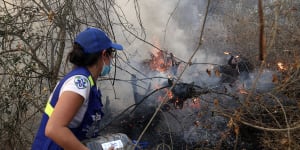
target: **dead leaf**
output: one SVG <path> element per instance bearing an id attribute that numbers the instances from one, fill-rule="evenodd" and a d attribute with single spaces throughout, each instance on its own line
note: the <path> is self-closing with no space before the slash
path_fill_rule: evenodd
<path id="1" fill-rule="evenodd" d="M 234 123 L 232 118 L 230 118 L 229 122 L 227 124 L 228 127 L 231 128 L 233 127 Z"/>
<path id="2" fill-rule="evenodd" d="M 215 75 L 218 77 L 222 76 L 221 75 L 220 71 L 217 69 L 215 71 Z"/>
<path id="3" fill-rule="evenodd" d="M 240 113 L 241 115 L 240 111 L 235 111 L 234 117 L 235 115 L 235 120 L 240 120 L 241 118 Z"/>
<path id="4" fill-rule="evenodd" d="M 49 22 L 53 22 L 55 14 L 54 11 L 50 10 L 48 14 L 48 20 Z"/>
<path id="5" fill-rule="evenodd" d="M 273 74 L 272 77 L 272 82 L 274 83 L 278 83 L 279 79 L 278 81 L 278 76 L 275 74 Z"/>
<path id="6" fill-rule="evenodd" d="M 210 76 L 211 76 L 211 71 L 208 69 L 206 69 L 207 74 Z"/>
<path id="7" fill-rule="evenodd" d="M 300 68 L 300 61 L 297 59 L 294 65 L 295 69 L 296 70 Z"/>
<path id="8" fill-rule="evenodd" d="M 248 93 L 245 89 L 241 89 L 238 91 L 242 94 L 248 94 Z"/>
<path id="9" fill-rule="evenodd" d="M 280 144 L 285 145 L 287 145 L 289 141 L 287 138 L 284 138 L 280 140 Z"/>
<path id="10" fill-rule="evenodd" d="M 295 11 L 295 13 L 298 9 L 295 7 L 290 8 L 291 11 Z"/>
<path id="11" fill-rule="evenodd" d="M 214 99 L 214 106 L 218 106 L 219 105 L 219 101 L 216 99 Z"/>
<path id="12" fill-rule="evenodd" d="M 235 134 L 238 135 L 239 133 L 239 126 L 236 125 L 234 129 Z"/>

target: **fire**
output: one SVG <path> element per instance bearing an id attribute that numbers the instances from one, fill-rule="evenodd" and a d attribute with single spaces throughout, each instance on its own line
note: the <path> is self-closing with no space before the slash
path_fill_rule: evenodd
<path id="1" fill-rule="evenodd" d="M 168 90 L 167 93 L 168 98 L 171 99 L 174 97 L 172 91 Z"/>
<path id="2" fill-rule="evenodd" d="M 176 60 L 175 62 L 174 56 L 171 52 L 169 57 L 168 54 L 162 50 L 161 50 L 158 48 L 154 48 L 150 50 L 152 51 L 152 53 L 150 57 L 149 65 L 150 69 L 156 71 L 165 73 L 165 72 L 169 71 L 169 70 L 172 66 L 176 65 Z M 160 44 L 158 40 L 154 40 L 155 45 L 158 47 L 160 47 Z"/>
<path id="3" fill-rule="evenodd" d="M 166 58 L 164 53 L 163 52 L 163 51 L 156 49 L 155 49 L 151 56 L 151 59 L 150 64 L 149 64 L 151 69 L 159 72 L 165 72 L 172 66 L 172 62 L 170 60 Z"/>
<path id="4" fill-rule="evenodd" d="M 162 73 L 168 77 L 168 85 L 171 86 L 173 85 L 173 79 L 177 72 L 181 70 L 180 65 L 181 63 L 177 61 L 175 55 L 174 57 L 173 53 L 168 53 L 158 48 L 160 44 L 157 40 L 153 41 L 155 42 L 156 47 L 152 49 L 152 53 L 150 56 L 150 60 L 146 61 L 147 64 L 151 70 L 156 71 Z M 172 91 L 168 89 L 167 89 L 163 91 L 163 95 L 158 96 L 158 101 L 162 102 L 167 103 L 165 106 L 172 104 L 177 109 L 181 109 L 183 106 L 186 99 L 182 99 Z M 200 104 L 195 101 L 194 103 L 195 107 L 199 107 Z"/>
<path id="5" fill-rule="evenodd" d="M 231 53 L 226 51 L 224 53 L 225 55 L 229 55 Z"/>
<path id="6" fill-rule="evenodd" d="M 192 108 L 196 109 L 200 109 L 200 99 L 198 96 L 197 98 L 193 98 L 192 100 L 192 104 L 191 102 L 189 106 Z"/>
<path id="7" fill-rule="evenodd" d="M 178 98 L 176 98 L 176 101 L 174 102 L 174 106 L 177 110 L 178 109 L 182 108 L 183 105 L 181 104 L 183 104 L 181 100 Z"/>
<path id="8" fill-rule="evenodd" d="M 158 96 L 158 100 L 161 102 L 163 101 L 167 101 L 173 98 L 174 98 L 174 96 L 171 90 L 166 89 L 165 91 L 167 95 L 166 99 L 167 98 L 168 99 L 164 100 L 164 95 L 162 95 Z"/>
<path id="9" fill-rule="evenodd" d="M 238 91 L 242 94 L 248 94 L 248 93 L 245 89 L 241 89 Z"/>
<path id="10" fill-rule="evenodd" d="M 283 71 L 287 69 L 286 68 L 282 62 L 278 62 L 277 65 L 279 70 Z"/>

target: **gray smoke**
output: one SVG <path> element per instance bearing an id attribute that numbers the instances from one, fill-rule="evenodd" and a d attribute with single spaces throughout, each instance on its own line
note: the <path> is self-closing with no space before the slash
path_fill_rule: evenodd
<path id="1" fill-rule="evenodd" d="M 173 53 L 176 57 L 183 61 L 187 62 L 199 42 L 200 30 L 204 16 L 206 2 L 197 0 L 181 1 L 175 11 L 173 11 L 177 5 L 177 1 L 169 1 L 155 0 L 139 1 L 141 19 L 145 30 L 145 34 L 140 31 L 140 27 L 135 13 L 133 1 L 126 1 L 120 0 L 116 2 L 122 9 L 127 19 L 133 26 L 136 30 L 137 35 L 141 35 L 147 41 L 169 53 Z M 144 62 L 150 59 L 150 55 L 155 48 L 142 41 L 136 39 L 131 35 L 125 32 L 120 28 L 116 28 L 117 33 L 120 37 L 117 37 L 118 42 L 124 44 L 126 56 L 122 53 L 118 54 L 127 61 L 120 63 L 122 70 L 117 69 L 117 79 L 121 79 L 126 81 L 116 81 L 114 87 L 109 84 L 102 82 L 101 88 L 104 96 L 109 96 L 111 111 L 112 116 L 118 114 L 123 110 L 136 102 L 135 92 L 139 94 L 139 99 L 141 99 L 152 91 L 166 84 L 167 80 L 169 74 L 149 70 L 149 68 Z M 213 109 L 213 102 L 200 101 L 201 109 L 195 108 L 183 107 L 186 109 L 176 110 L 169 113 L 163 113 L 164 117 L 161 116 L 163 123 L 158 125 L 159 132 L 171 132 L 183 138 L 186 143 L 191 143 L 199 141 L 203 142 L 207 141 L 212 142 L 217 142 L 226 127 L 227 119 L 212 115 Z M 219 55 L 230 48 L 218 39 L 225 39 L 227 35 L 227 31 L 220 20 L 217 16 L 209 15 L 207 21 L 203 38 L 203 44 L 190 65 L 184 73 L 180 81 L 186 83 L 193 83 L 202 87 L 217 88 L 220 80 L 213 72 L 215 64 L 226 64 L 227 55 Z M 265 71 L 259 80 L 258 87 L 262 89 L 267 89 L 272 87 L 270 72 Z M 246 89 L 251 89 L 256 73 L 251 73 L 249 79 L 243 81 Z M 157 105 L 158 101 L 156 95 L 147 99 L 148 104 Z M 201 125 L 195 126 L 194 121 L 199 121 Z M 133 81 L 131 73 L 135 75 L 137 80 Z M 126 40 L 122 38 L 123 32 L 127 36 Z M 187 105 L 191 105 L 192 101 L 187 101 Z M 206 70 L 212 71 L 210 76 Z M 132 84 L 136 84 L 136 89 L 133 88 Z M 168 22 L 171 13 L 173 15 Z M 185 63 L 179 65 L 183 67 Z"/>

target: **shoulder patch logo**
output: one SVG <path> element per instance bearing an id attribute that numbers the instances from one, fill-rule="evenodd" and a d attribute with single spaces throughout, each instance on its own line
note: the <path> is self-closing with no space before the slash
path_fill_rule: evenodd
<path id="1" fill-rule="evenodd" d="M 87 88 L 88 80 L 85 78 L 81 76 L 76 76 L 74 80 L 74 82 L 76 86 L 78 89 L 82 89 Z"/>

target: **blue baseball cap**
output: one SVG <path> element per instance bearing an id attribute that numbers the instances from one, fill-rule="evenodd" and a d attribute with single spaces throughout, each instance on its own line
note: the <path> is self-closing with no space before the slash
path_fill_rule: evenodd
<path id="1" fill-rule="evenodd" d="M 94 53 L 99 52 L 105 49 L 112 48 L 113 48 L 117 50 L 123 50 L 123 49 L 122 45 L 115 43 L 113 43 L 107 35 L 101 30 L 97 28 L 89 27 L 88 28 L 81 32 L 77 35 L 74 42 L 80 45 L 85 53 Z"/>

